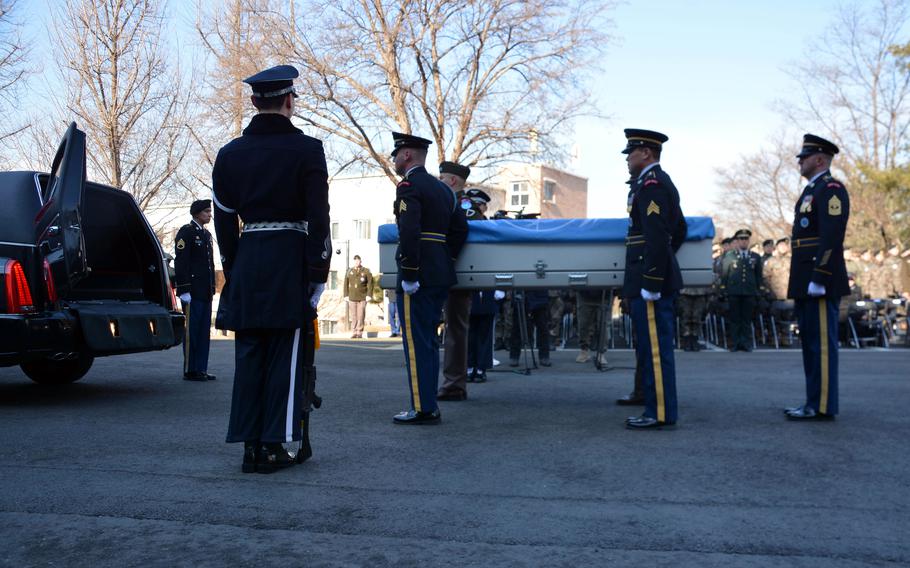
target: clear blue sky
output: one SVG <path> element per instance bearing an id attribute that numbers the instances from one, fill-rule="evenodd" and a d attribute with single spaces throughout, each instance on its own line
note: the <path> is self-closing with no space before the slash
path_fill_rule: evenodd
<path id="1" fill-rule="evenodd" d="M 831 1 L 811 0 L 722 1 L 718 0 L 631 0 L 613 12 L 615 42 L 608 47 L 594 90 L 599 108 L 609 119 L 580 121 L 575 134 L 580 158 L 572 170 L 589 178 L 589 216 L 624 217 L 627 171 L 620 151 L 624 144 L 623 127 L 656 129 L 669 135 L 662 162 L 679 187 L 687 214 L 708 213 L 720 190 L 715 183 L 715 168 L 736 164 L 738 155 L 754 153 L 786 124 L 772 108 L 773 101 L 790 96 L 795 84 L 784 70 L 803 56 L 810 41 L 824 30 L 837 7 Z M 46 10 L 58 0 L 28 0 L 19 4 L 36 44 L 36 57 L 47 56 Z M 192 3 L 171 0 L 171 13 L 178 16 L 171 24 L 183 47 L 194 45 L 191 28 L 194 11 Z"/>
<path id="2" fill-rule="evenodd" d="M 720 190 L 715 183 L 715 168 L 735 164 L 739 155 L 755 153 L 785 123 L 771 107 L 775 100 L 788 97 L 795 84 L 786 73 L 787 67 L 802 57 L 812 38 L 819 35 L 833 16 L 834 3 L 815 0 L 726 1 L 712 0 L 692 1 L 654 0 L 646 2 L 636 0 L 618 7 L 614 15 L 619 43 L 608 50 L 595 91 L 601 111 L 611 117 L 605 121 L 590 121 L 577 126 L 579 153 L 578 173 L 589 178 L 589 216 L 624 216 L 627 172 L 621 151 L 623 144 L 622 128 L 630 127 L 660 130 L 669 136 L 661 161 L 680 190 L 686 214 L 710 213 L 712 202 Z"/>

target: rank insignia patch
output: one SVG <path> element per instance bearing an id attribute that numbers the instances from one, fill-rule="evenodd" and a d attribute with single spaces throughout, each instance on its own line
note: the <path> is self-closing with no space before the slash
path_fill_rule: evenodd
<path id="1" fill-rule="evenodd" d="M 399 212 L 406 212 L 407 209 L 406 202 L 402 200 L 402 201 L 399 202 Z"/>
<path id="2" fill-rule="evenodd" d="M 837 216 L 841 215 L 842 211 L 842 204 L 839 198 L 836 195 L 831 197 L 828 203 L 828 214 L 832 216 Z"/>
<path id="3" fill-rule="evenodd" d="M 183 250 L 185 247 L 185 242 L 183 239 L 179 239 L 176 244 L 176 248 L 179 250 Z"/>
<path id="4" fill-rule="evenodd" d="M 646 215 L 656 214 L 660 215 L 660 209 L 656 202 L 652 200 L 648 206 L 646 211 Z"/>

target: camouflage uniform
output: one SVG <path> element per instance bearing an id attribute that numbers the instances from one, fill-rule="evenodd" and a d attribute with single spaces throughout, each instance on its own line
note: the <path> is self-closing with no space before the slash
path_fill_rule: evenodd
<path id="1" fill-rule="evenodd" d="M 681 290 L 678 299 L 678 306 L 682 327 L 682 348 L 687 351 L 698 351 L 700 347 L 698 340 L 701 325 L 704 320 L 708 305 L 708 296 L 712 290 L 708 287 L 686 287 Z"/>

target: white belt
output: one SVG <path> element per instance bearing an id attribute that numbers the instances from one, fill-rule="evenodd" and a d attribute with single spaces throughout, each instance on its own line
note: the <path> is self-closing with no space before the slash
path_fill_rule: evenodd
<path id="1" fill-rule="evenodd" d="M 264 222 L 252 222 L 244 224 L 243 232 L 273 231 L 286 230 L 291 230 L 301 232 L 308 234 L 308 225 L 307 221 L 266 221 Z"/>

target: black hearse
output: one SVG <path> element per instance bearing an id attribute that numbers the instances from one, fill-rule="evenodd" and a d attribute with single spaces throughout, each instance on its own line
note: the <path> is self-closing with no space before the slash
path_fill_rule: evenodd
<path id="1" fill-rule="evenodd" d="M 49 174 L 28 171 L 0 172 L 0 366 L 18 365 L 34 381 L 47 384 L 72 383 L 86 374 L 96 357 L 165 349 L 178 345 L 183 338 L 184 316 L 178 311 L 161 245 L 132 196 L 124 191 L 86 181 L 86 135 L 72 123 L 58 148 Z"/>

